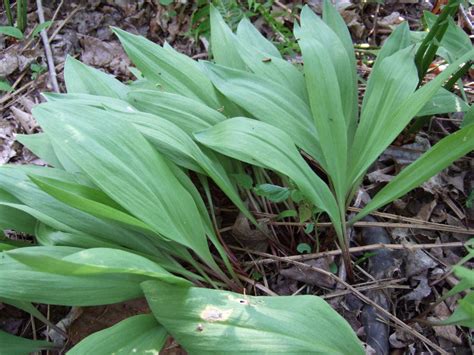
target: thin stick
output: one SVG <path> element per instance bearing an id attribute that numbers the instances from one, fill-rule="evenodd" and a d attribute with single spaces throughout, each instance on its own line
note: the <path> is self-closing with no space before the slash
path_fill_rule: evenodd
<path id="1" fill-rule="evenodd" d="M 47 57 L 48 67 L 50 79 L 53 89 L 56 93 L 60 93 L 59 86 L 57 80 L 57 76 L 54 63 L 52 51 L 50 46 L 47 33 L 44 28 L 40 33 L 44 47 L 46 56 Z M 42 0 L 37 0 L 37 12 L 40 24 L 43 24 L 45 21 L 42 3 Z"/>
<path id="2" fill-rule="evenodd" d="M 16 100 L 10 101 L 9 103 L 5 103 L 12 99 L 13 99 L 21 93 L 26 90 L 30 88 L 36 84 L 38 80 L 40 80 L 44 78 L 46 73 L 43 73 L 35 80 L 29 82 L 24 85 L 15 91 L 8 94 L 1 98 L 0 99 L 0 109 L 5 109 L 9 107 L 16 102 L 14 101 Z M 63 68 L 64 64 L 65 63 L 61 63 L 56 66 L 56 70 L 61 70 Z"/>
<path id="3" fill-rule="evenodd" d="M 441 354 L 448 355 L 448 353 L 443 349 L 421 334 L 417 331 L 406 324 L 398 318 L 392 314 L 363 294 L 358 290 L 334 274 L 328 271 L 309 265 L 296 261 L 291 260 L 287 260 L 287 258 L 274 256 L 270 254 L 265 253 L 268 258 L 272 258 L 278 261 L 287 262 L 294 265 L 305 269 L 309 269 L 324 275 L 331 278 L 337 282 L 341 284 L 354 293 L 359 299 L 375 308 L 381 313 L 386 316 L 402 329 L 416 337 L 425 343 L 425 344 L 430 346 Z"/>
<path id="4" fill-rule="evenodd" d="M 474 234 L 474 229 L 470 229 L 446 225 L 438 224 L 418 224 L 402 223 L 380 222 L 372 222 L 360 221 L 353 224 L 354 227 L 375 227 L 396 228 L 419 229 L 440 231 L 453 233 L 466 234 L 470 235 Z M 268 224 L 275 225 L 287 225 L 304 227 L 308 223 L 292 222 L 277 222 L 269 221 Z M 332 222 L 323 222 L 321 223 L 316 223 L 314 227 L 325 228 L 332 227 Z"/>
<path id="5" fill-rule="evenodd" d="M 354 247 L 347 249 L 351 253 L 363 252 L 380 249 L 402 250 L 406 250 L 410 251 L 422 249 L 451 248 L 463 247 L 466 243 L 462 242 L 451 242 L 449 243 L 433 244 L 435 243 L 423 244 L 372 244 L 358 247 Z M 284 257 L 279 257 L 288 262 L 293 261 L 301 261 L 315 259 L 330 256 L 337 256 L 342 254 L 342 250 L 334 250 L 330 251 L 301 255 L 296 255 Z M 268 264 L 277 262 L 273 257 L 247 262 L 243 265 Z M 257 255 L 265 256 L 270 254 L 254 251 L 244 250 Z M 234 249 L 243 250 L 242 248 L 233 247 Z"/>
<path id="6" fill-rule="evenodd" d="M 394 280 L 389 282 L 378 284 L 371 284 L 373 285 L 359 286 L 355 288 L 360 291 L 374 290 L 391 289 L 412 289 L 408 286 L 400 285 L 396 284 L 401 280 Z M 337 291 L 329 294 L 318 296 L 324 299 L 328 299 L 343 296 L 347 294 L 351 293 L 351 291 L 346 289 L 346 290 Z"/>
<path id="7" fill-rule="evenodd" d="M 278 294 L 261 284 L 257 282 L 256 281 L 242 275 L 238 274 L 238 278 L 246 282 L 259 289 L 265 293 L 271 296 L 278 296 Z"/>

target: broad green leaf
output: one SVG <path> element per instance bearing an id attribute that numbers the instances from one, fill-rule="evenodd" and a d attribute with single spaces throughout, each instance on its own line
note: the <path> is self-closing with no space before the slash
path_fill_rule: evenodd
<path id="1" fill-rule="evenodd" d="M 378 131 L 379 135 L 372 135 L 370 139 L 364 137 L 357 142 L 357 138 L 355 144 L 359 144 L 353 149 L 354 153 L 353 158 L 351 179 L 352 183 L 358 180 L 358 177 L 362 175 L 375 160 L 386 148 L 401 132 L 415 115 L 433 98 L 447 79 L 464 63 L 468 60 L 474 58 L 474 50 L 471 50 L 447 68 L 433 80 L 423 86 L 415 92 L 399 102 L 387 119 Z M 362 146 L 362 149 L 357 149 L 360 153 L 355 153 L 356 148 Z M 362 128 L 359 125 L 358 131 Z M 362 131 L 361 135 L 365 134 Z M 370 129 L 374 130 L 372 126 Z"/>
<path id="2" fill-rule="evenodd" d="M 115 117 L 114 113 L 83 106 L 65 105 L 59 102 L 42 104 L 34 109 L 34 114 L 44 130 L 60 147 L 68 157 L 74 161 L 94 182 L 101 190 L 136 217 L 148 225 L 157 233 L 193 250 L 213 268 L 217 268 L 208 248 L 204 228 L 194 201 L 169 168 L 168 163 L 145 139 L 131 123 Z"/>
<path id="3" fill-rule="evenodd" d="M 303 73 L 287 60 L 283 59 L 276 48 L 258 32 L 247 19 L 243 19 L 240 23 L 237 32 L 237 38 L 234 39 L 234 44 L 240 57 L 245 63 L 249 70 L 266 79 L 274 81 L 291 91 L 303 101 L 307 104 L 308 100 Z"/>
<path id="4" fill-rule="evenodd" d="M 226 119 L 226 117 L 218 111 L 211 108 L 197 101 L 180 95 L 162 92 L 147 90 L 134 90 L 128 94 L 128 101 L 135 107 L 142 111 L 154 114 L 167 119 L 177 125 L 187 133 L 191 134 L 196 131 L 210 127 Z"/>
<path id="5" fill-rule="evenodd" d="M 68 93 L 79 94 L 90 94 L 110 97 L 115 98 L 125 98 L 129 89 L 123 84 L 112 76 L 94 68 L 88 66 L 73 58 L 68 55 L 64 69 L 64 77 Z"/>
<path id="6" fill-rule="evenodd" d="M 284 87 L 291 92 L 307 105 L 308 102 L 308 96 L 306 90 L 304 77 L 303 73 L 292 64 L 286 60 L 275 57 L 271 57 L 247 44 L 240 41 L 236 41 L 236 47 L 242 59 L 248 67 L 250 71 L 265 79 L 273 81 Z"/>
<path id="7" fill-rule="evenodd" d="M 174 339 L 190 353 L 195 354 L 224 353 L 228 354 L 271 353 L 300 354 L 304 353 L 319 354 L 364 354 L 363 347 L 348 323 L 324 301 L 317 296 L 257 297 L 230 292 L 191 287 L 176 287 L 160 282 L 144 282 L 142 286 L 149 304 L 158 322 L 163 325 Z"/>
<path id="8" fill-rule="evenodd" d="M 250 45 L 255 48 L 264 53 L 273 57 L 282 58 L 280 53 L 273 43 L 264 37 L 252 24 L 247 18 L 243 18 L 239 23 L 237 29 L 236 35 L 239 40 Z"/>
<path id="9" fill-rule="evenodd" d="M 43 190 L 60 201 L 68 205 L 95 216 L 112 220 L 147 231 L 152 232 L 149 226 L 137 219 L 127 213 L 121 206 L 117 204 L 101 191 L 90 187 L 78 184 L 66 182 L 34 175 L 30 175 L 30 179 Z"/>
<path id="10" fill-rule="evenodd" d="M 308 73 L 316 69 L 315 65 L 321 66 L 318 71 L 312 74 L 312 78 L 318 78 L 321 82 L 318 86 L 323 86 L 327 91 L 326 95 L 332 95 L 331 102 L 342 107 L 342 112 L 345 119 L 349 140 L 351 141 L 354 133 L 357 117 L 357 79 L 354 54 L 348 47 L 347 33 L 343 33 L 340 27 L 340 22 L 339 15 L 335 13 L 336 9 L 331 9 L 326 5 L 327 14 L 326 16 L 327 24 L 316 15 L 312 11 L 308 6 L 304 7 L 301 13 L 301 32 L 298 37 L 300 47 L 303 45 L 302 49 L 305 69 L 305 77 L 308 83 Z M 311 102 L 311 91 L 310 86 L 315 84 L 307 84 L 308 92 Z M 309 48 L 312 48 L 313 52 L 309 52 Z M 306 56 L 310 58 L 304 59 L 306 50 Z M 318 59 L 316 63 L 313 63 L 314 59 Z M 333 26 L 336 32 L 330 27 Z M 331 79 L 332 83 L 326 80 Z M 313 115 L 317 114 L 313 111 Z M 333 108 L 337 110 L 340 108 Z"/>
<path id="11" fill-rule="evenodd" d="M 236 43 L 237 38 L 230 28 L 226 24 L 218 10 L 212 5 L 210 5 L 210 14 L 211 36 L 210 44 L 213 56 L 216 63 L 230 68 L 244 70 L 246 69 L 246 65 L 240 57 L 236 47 Z"/>
<path id="12" fill-rule="evenodd" d="M 363 101 L 360 121 L 356 133 L 353 146 L 351 149 L 351 160 L 352 174 L 348 177 L 351 179 L 347 184 L 353 184 L 358 177 L 364 172 L 357 167 L 367 160 L 367 152 L 376 148 L 373 142 L 380 136 L 386 134 L 387 126 L 403 100 L 407 99 L 412 95 L 418 84 L 418 73 L 414 61 L 414 53 L 411 46 L 396 52 L 390 56 L 384 58 L 382 62 L 372 72 L 368 81 L 365 95 Z"/>
<path id="13" fill-rule="evenodd" d="M 1 205 L 0 206 L 0 236 L 2 230 L 11 229 L 20 232 L 26 233 L 33 236 L 35 228 L 36 221 L 33 217 L 28 214 L 17 209 Z"/>
<path id="14" fill-rule="evenodd" d="M 157 116 L 144 113 L 116 113 L 115 117 L 124 119 L 133 123 L 144 136 L 150 142 L 162 153 L 178 165 L 188 168 L 198 173 L 209 176 L 244 214 L 251 220 L 255 220 L 247 209 L 230 178 L 215 153 L 208 149 L 199 147 L 194 141 L 189 134 L 182 130 L 175 124 L 163 118 Z"/>
<path id="15" fill-rule="evenodd" d="M 22 40 L 24 37 L 23 33 L 17 28 L 13 26 L 0 26 L 0 34 L 2 34 Z"/>
<path id="16" fill-rule="evenodd" d="M 128 318 L 106 329 L 97 332 L 90 335 L 81 341 L 66 353 L 70 355 L 99 354 L 120 354 L 124 355 L 135 354 L 158 354 L 163 346 L 168 336 L 166 331 L 156 320 L 153 315 L 143 314 Z"/>
<path id="17" fill-rule="evenodd" d="M 6 166 L 0 167 L 0 185 L 11 195 L 4 195 L 0 189 L 0 204 L 18 209 L 28 214 L 59 231 L 75 234 L 84 234 L 97 237 L 103 240 L 125 246 L 138 251 L 159 253 L 156 244 L 146 236 L 140 233 L 126 229 L 73 208 L 55 199 L 40 189 L 27 177 L 28 173 L 66 181 L 74 182 L 66 172 L 55 169 L 30 166 Z"/>
<path id="18" fill-rule="evenodd" d="M 104 240 L 98 237 L 85 234 L 79 232 L 73 233 L 64 232 L 56 230 L 42 223 L 38 223 L 34 234 L 39 245 L 48 246 L 66 246 L 82 248 L 118 248 L 116 249 L 125 248 L 119 244 Z"/>
<path id="19" fill-rule="evenodd" d="M 55 344 L 45 341 L 40 341 L 28 339 L 12 335 L 1 330 L 0 331 L 0 353 L 4 354 L 13 355 L 23 355 L 36 352 L 42 350 L 55 349 Z"/>
<path id="20" fill-rule="evenodd" d="M 32 270 L 54 274 L 68 276 L 97 276 L 111 274 L 140 275 L 162 280 L 170 283 L 184 285 L 191 285 L 188 281 L 173 275 L 168 272 L 156 263 L 146 258 L 136 254 L 117 249 L 103 248 L 96 248 L 86 249 L 60 258 L 41 255 L 41 247 L 39 248 L 24 248 L 14 252 L 10 252 L 9 256 L 32 268 Z"/>
<path id="21" fill-rule="evenodd" d="M 216 86 L 225 96 L 251 114 L 257 119 L 270 124 L 283 130 L 288 133 L 297 145 L 324 165 L 325 160 L 322 154 L 318 139 L 318 134 L 314 126 L 310 109 L 302 100 L 284 87 L 276 83 L 246 72 L 233 70 L 217 65 L 207 64 L 206 67 L 213 82 Z"/>
<path id="22" fill-rule="evenodd" d="M 343 95 L 344 90 L 347 90 L 348 95 L 342 97 L 343 102 L 347 100 L 351 102 L 353 106 L 351 110 L 349 105 L 344 109 L 345 114 L 351 114 L 351 129 L 355 131 L 355 126 L 357 122 L 358 112 L 357 72 L 356 61 L 353 42 L 348 28 L 344 20 L 337 9 L 331 2 L 330 0 L 324 0 L 323 7 L 323 20 L 326 24 L 338 37 L 346 52 L 349 62 L 352 76 L 349 81 L 347 89 L 342 88 L 340 83 L 341 91 L 341 95 Z M 351 136 L 354 134 L 352 130 Z"/>
<path id="23" fill-rule="evenodd" d="M 270 184 L 260 184 L 254 188 L 254 191 L 257 195 L 266 197 L 271 201 L 278 203 L 287 200 L 290 196 L 291 192 L 288 188 Z"/>
<path id="24" fill-rule="evenodd" d="M 16 135 L 16 139 L 27 148 L 37 156 L 52 166 L 56 167 L 61 168 L 61 164 L 56 155 L 53 147 L 49 139 L 45 133 L 39 133 L 35 134 L 29 134 L 31 135 L 20 134 Z"/>
<path id="25" fill-rule="evenodd" d="M 79 104 L 91 106 L 99 108 L 113 107 L 115 111 L 132 112 L 138 111 L 131 104 L 123 100 L 127 98 L 119 99 L 114 97 L 94 95 L 95 94 L 70 93 L 66 94 L 50 93 L 41 93 L 46 98 L 48 102 L 61 101 L 70 101 L 75 104 Z"/>
<path id="26" fill-rule="evenodd" d="M 196 139 L 203 144 L 223 154 L 260 167 L 271 169 L 288 176 L 308 199 L 314 204 L 328 213 L 335 226 L 338 235 L 342 235 L 339 211 L 335 200 L 327 185 L 314 173 L 301 156 L 290 137 L 283 131 L 266 123 L 246 118 L 239 117 L 227 120 L 209 129 L 195 134 Z"/>
<path id="27" fill-rule="evenodd" d="M 384 43 L 381 49 L 378 53 L 372 69 L 372 73 L 374 71 L 383 63 L 384 59 L 407 47 L 411 44 L 410 35 L 410 31 L 409 26 L 407 22 L 402 22 L 390 35 Z"/>
<path id="28" fill-rule="evenodd" d="M 190 58 L 175 51 L 170 48 L 166 49 L 148 40 L 141 36 L 137 36 L 114 27 L 113 31 L 118 37 L 129 57 L 136 66 L 143 74 L 146 79 L 156 84 L 159 84 L 160 89 L 188 97 L 204 103 L 215 109 L 219 108 L 219 102 L 214 89 L 209 79 L 203 74 L 195 61 Z"/>
<path id="29" fill-rule="evenodd" d="M 53 304 L 58 305 L 83 306 L 109 304 L 137 298 L 143 296 L 139 285 L 142 281 L 153 279 L 147 273 L 152 273 L 177 280 L 182 280 L 167 273 L 162 274 L 158 267 L 142 270 L 137 268 L 143 265 L 135 258 L 141 258 L 137 255 L 123 252 L 120 259 L 113 261 L 106 254 L 102 262 L 103 252 L 93 254 L 95 250 L 108 250 L 102 249 L 82 250 L 76 248 L 55 246 L 51 247 L 42 246 L 21 248 L 5 252 L 0 259 L 0 297 L 29 302 Z M 110 267 L 100 265 L 110 262 Z M 33 265 L 33 268 L 23 262 Z M 49 271 L 38 270 L 42 268 Z M 110 249 L 115 253 L 120 252 Z M 146 262 L 156 265 L 150 261 Z"/>
<path id="30" fill-rule="evenodd" d="M 453 161 L 474 150 L 474 125 L 470 125 L 444 138 L 435 145 L 418 159 L 406 168 L 392 180 L 381 190 L 376 195 L 366 206 L 363 210 L 358 213 L 351 222 L 361 219 L 369 213 L 405 194 L 425 181 L 450 165 Z"/>
<path id="31" fill-rule="evenodd" d="M 456 95 L 450 92 L 443 88 L 441 88 L 438 92 L 417 114 L 417 116 L 429 116 L 438 114 L 458 112 L 464 112 L 469 110 L 469 105 L 463 100 Z"/>
<path id="32" fill-rule="evenodd" d="M 81 233 L 68 233 L 55 230 L 41 223 L 38 223 L 35 234 L 37 240 L 40 245 L 51 246 L 67 246 L 83 248 L 100 248 L 117 249 L 136 254 L 147 258 L 157 263 L 166 270 L 183 276 L 193 280 L 202 280 L 201 277 L 187 270 L 174 260 L 171 255 L 176 255 L 180 257 L 184 254 L 176 246 L 172 244 L 167 247 L 172 251 L 163 248 L 164 251 L 157 250 L 155 246 L 149 247 L 147 251 L 143 251 L 144 248 L 133 248 L 127 247 L 94 236 Z M 143 242 L 138 234 L 134 242 L 145 247 L 148 245 Z"/>
<path id="33" fill-rule="evenodd" d="M 324 166 L 332 182 L 339 205 L 343 205 L 346 198 L 346 186 L 348 143 L 348 126 L 351 121 L 346 119 L 341 97 L 347 98 L 349 102 L 351 94 L 342 92 L 336 79 L 336 71 L 343 70 L 333 64 L 333 59 L 322 42 L 304 35 L 299 42 L 303 55 L 304 63 L 304 69 L 311 109 L 318 134 L 325 165 Z M 344 54 L 334 54 L 341 56 L 347 56 L 343 47 Z M 325 26 L 315 15 L 311 13 L 319 22 Z M 345 83 L 347 91 L 349 86 Z"/>

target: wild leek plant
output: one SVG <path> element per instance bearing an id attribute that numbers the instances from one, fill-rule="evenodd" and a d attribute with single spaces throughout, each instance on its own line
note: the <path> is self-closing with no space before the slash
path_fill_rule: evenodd
<path id="1" fill-rule="evenodd" d="M 279 51 L 246 20 L 241 21 L 235 35 L 211 7 L 211 45 L 216 64 L 195 61 L 173 50 L 169 45 L 160 46 L 118 29 L 114 30 L 137 69 L 137 80 L 128 86 L 69 57 L 65 67 L 66 95 L 44 94 L 48 101 L 33 111 L 44 133 L 21 136 L 17 139 L 51 166 L 3 166 L 0 171 L 0 227 L 34 235 L 37 245 L 5 239 L 0 242 L 0 301 L 20 308 L 47 322 L 30 302 L 80 306 L 109 304 L 145 296 L 154 315 L 136 315 L 87 338 L 71 350 L 70 354 L 159 351 L 170 333 L 189 353 L 364 353 L 361 344 L 348 324 L 320 298 L 314 296 L 270 297 L 241 295 L 240 279 L 218 238 L 204 201 L 187 172 L 195 172 L 211 205 L 208 179 L 212 180 L 249 219 L 256 222 L 240 196 L 236 177 L 244 171 L 244 162 L 275 171 L 296 186 L 306 201 L 326 212 L 333 223 L 342 248 L 346 248 L 346 210 L 367 169 L 416 115 L 468 108 L 464 102 L 441 88 L 459 66 L 474 56 L 473 50 L 462 56 L 435 79 L 417 90 L 418 78 L 408 26 L 402 25 L 395 31 L 380 52 L 368 83 L 360 115 L 357 102 L 357 76 L 351 39 L 340 15 L 326 2 L 322 20 L 305 7 L 294 33 L 303 53 L 303 71 L 282 58 Z M 382 189 L 349 224 L 412 189 L 473 148 L 474 126 L 470 125 L 445 138 Z M 0 341 L 10 350 L 47 348 L 52 345 L 34 342 L 0 333 Z M 321 175 L 317 174 L 302 157 L 301 150 L 317 162 Z"/>

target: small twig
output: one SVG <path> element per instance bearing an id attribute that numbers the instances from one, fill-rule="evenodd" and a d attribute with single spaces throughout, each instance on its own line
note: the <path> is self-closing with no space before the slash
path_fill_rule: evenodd
<path id="1" fill-rule="evenodd" d="M 47 33 L 44 28 L 40 33 L 43 43 L 47 60 L 50 79 L 53 89 L 56 93 L 60 92 L 59 86 L 57 80 L 57 76 L 54 63 L 52 51 L 50 46 Z M 37 0 L 37 12 L 40 24 L 43 24 L 45 21 L 43 9 L 42 4 L 42 0 Z"/>
<path id="2" fill-rule="evenodd" d="M 238 274 L 239 279 L 240 279 L 248 283 L 262 291 L 267 294 L 271 296 L 278 296 L 278 294 L 261 284 L 257 282 L 256 281 L 242 275 Z"/>
<path id="3" fill-rule="evenodd" d="M 359 287 L 355 287 L 360 291 L 373 290 L 392 289 L 412 289 L 408 286 L 400 285 L 396 284 L 401 281 L 399 280 L 393 280 L 388 282 L 362 286 Z M 338 291 L 328 294 L 320 296 L 318 296 L 324 299 L 328 299 L 342 296 L 351 293 L 351 291 L 349 290 L 341 290 L 343 291 Z"/>
<path id="4" fill-rule="evenodd" d="M 395 223 L 385 222 L 368 222 L 360 221 L 353 224 L 354 227 L 374 227 L 397 228 L 420 229 L 441 231 L 455 233 L 473 235 L 474 231 L 473 229 L 466 229 L 459 227 L 444 225 L 437 224 L 433 225 L 428 223 L 424 224 Z M 308 223 L 292 222 L 277 222 L 269 221 L 268 224 L 275 225 L 287 225 L 304 227 Z M 321 228 L 325 228 L 332 227 L 332 222 L 323 222 L 321 223 L 316 223 L 315 227 Z"/>
<path id="5" fill-rule="evenodd" d="M 64 27 L 66 23 L 68 23 L 73 16 L 78 12 L 84 9 L 82 8 L 84 7 L 79 6 L 69 13 L 69 14 L 65 19 L 61 21 L 60 25 L 57 27 L 49 38 L 49 43 L 53 42 L 52 41 L 63 27 Z"/>
<path id="6" fill-rule="evenodd" d="M 349 253 L 355 253 L 375 250 L 380 249 L 403 250 L 407 250 L 409 251 L 421 249 L 448 248 L 453 248 L 462 247 L 466 244 L 462 242 L 453 242 L 447 243 L 436 244 L 432 243 L 426 244 L 374 244 L 357 247 L 348 248 Z M 335 250 L 329 251 L 302 255 L 296 255 L 284 257 L 278 257 L 288 262 L 293 261 L 302 261 L 320 258 L 324 257 L 341 255 L 342 251 L 340 250 Z M 272 257 L 244 263 L 244 265 L 265 264 L 275 263 L 277 261 Z M 232 248 L 249 252 L 256 255 L 265 256 L 269 254 L 253 251 L 251 251 L 233 246 Z"/>
<path id="7" fill-rule="evenodd" d="M 360 300 L 373 307 L 382 314 L 386 316 L 402 329 L 416 337 L 426 344 L 433 348 L 441 354 L 448 355 L 446 351 L 436 344 L 414 329 L 409 326 L 401 320 L 389 312 L 367 297 L 358 290 L 334 274 L 328 271 L 309 265 L 296 261 L 291 260 L 287 260 L 287 258 L 274 256 L 270 254 L 263 253 L 266 257 L 274 259 L 277 261 L 286 262 L 305 269 L 309 269 L 331 278 L 337 282 L 341 284 L 349 290 L 353 292 Z"/>
<path id="8" fill-rule="evenodd" d="M 9 107 L 15 103 L 15 101 L 12 101 L 8 103 L 5 102 L 7 102 L 11 99 L 33 86 L 37 81 L 43 79 L 47 73 L 43 73 L 35 80 L 29 82 L 18 89 L 16 91 L 9 93 L 0 99 L 0 105 L 4 104 L 4 106 L 0 106 L 0 109 L 5 109 Z M 56 66 L 56 70 L 60 70 L 63 68 L 64 64 L 65 63 L 61 63 Z"/>

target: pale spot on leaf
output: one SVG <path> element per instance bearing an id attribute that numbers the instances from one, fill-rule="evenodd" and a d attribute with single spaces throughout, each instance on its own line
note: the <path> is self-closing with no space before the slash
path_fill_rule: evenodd
<path id="1" fill-rule="evenodd" d="M 230 316 L 232 312 L 232 310 L 222 310 L 218 308 L 212 306 L 208 306 L 201 312 L 200 316 L 203 320 L 211 322 L 222 321 L 226 321 Z"/>

